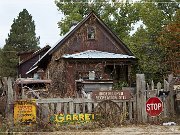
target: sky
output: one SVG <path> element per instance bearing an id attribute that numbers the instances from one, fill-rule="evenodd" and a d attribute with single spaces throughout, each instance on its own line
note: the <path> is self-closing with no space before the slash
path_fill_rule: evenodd
<path id="1" fill-rule="evenodd" d="M 36 36 L 40 36 L 40 45 L 39 45 L 41 48 L 47 45 L 53 46 L 61 37 L 59 34 L 60 33 L 60 29 L 58 27 L 57 23 L 62 19 L 63 15 L 57 10 L 57 6 L 55 5 L 54 0 L 0 0 L 0 48 L 2 48 L 5 44 L 5 39 L 9 38 L 8 37 L 8 33 L 10 33 L 11 26 L 13 23 L 14 17 L 16 20 L 19 14 L 23 9 L 27 9 L 29 13 L 30 15 L 31 13 L 32 18 L 35 22 L 36 30 Z"/>

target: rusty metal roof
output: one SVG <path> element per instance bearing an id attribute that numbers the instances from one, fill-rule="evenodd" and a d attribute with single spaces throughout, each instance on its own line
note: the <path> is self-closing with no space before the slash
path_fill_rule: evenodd
<path id="1" fill-rule="evenodd" d="M 66 54 L 61 57 L 64 58 L 75 58 L 73 59 L 80 58 L 93 58 L 91 59 L 96 58 L 94 59 L 98 58 L 96 59 L 103 58 L 101 59 L 106 58 L 111 58 L 109 59 L 117 58 L 115 59 L 119 58 L 123 59 L 126 58 L 124 59 L 131 58 L 136 58 L 133 56 L 123 54 L 119 54 L 107 52 L 105 52 L 94 50 L 88 50 L 86 51 L 74 54 Z"/>

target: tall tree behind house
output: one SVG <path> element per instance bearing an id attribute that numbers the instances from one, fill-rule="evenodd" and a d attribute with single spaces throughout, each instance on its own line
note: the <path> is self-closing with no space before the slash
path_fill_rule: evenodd
<path id="1" fill-rule="evenodd" d="M 141 27 L 139 27 L 135 33 L 130 37 L 129 42 L 130 47 L 132 51 L 139 60 L 138 68 L 138 72 L 141 73 L 145 73 L 147 77 L 148 81 L 152 79 L 156 81 L 161 81 L 158 79 L 162 79 L 166 76 L 167 70 L 167 69 L 163 63 L 164 62 L 162 62 L 166 54 L 165 54 L 164 50 L 160 44 L 159 45 L 158 39 L 161 35 L 161 32 L 164 26 L 173 21 L 173 19 L 176 13 L 179 9 L 179 4 L 177 1 L 167 0 L 166 2 L 158 1 L 154 1 L 152 0 L 148 1 L 142 0 L 142 3 L 136 3 L 137 8 L 139 11 L 139 16 L 142 23 Z"/>
<path id="2" fill-rule="evenodd" d="M 39 49 L 39 41 L 40 37 L 36 37 L 35 28 L 35 24 L 33 20 L 32 21 L 32 17 L 25 8 L 24 10 L 20 12 L 17 18 L 13 20 L 13 24 L 11 26 L 10 33 L 8 34 L 8 38 L 6 39 L 6 43 L 2 49 L 2 61 L 1 66 L 2 64 L 2 69 L 1 76 L 10 76 L 14 77 L 18 74 L 16 73 L 17 69 L 18 60 L 17 53 L 19 52 Z"/>
<path id="3" fill-rule="evenodd" d="M 166 68 L 172 73 L 174 73 L 174 75 L 180 75 L 180 11 L 179 9 L 176 13 L 176 14 L 173 21 L 166 25 L 164 27 L 161 33 L 161 35 L 158 39 L 160 45 L 162 45 L 165 53 L 166 54 L 163 60 L 164 63 Z"/>
<path id="4" fill-rule="evenodd" d="M 93 11 L 109 26 L 112 31 L 122 39 L 126 37 L 130 32 L 132 29 L 131 25 L 138 21 L 139 19 L 138 15 L 136 14 L 138 13 L 134 5 L 127 1 L 126 3 L 116 2 L 111 1 L 107 0 L 94 0 L 90 3 L 89 0 L 77 0 L 73 2 L 74 1 L 64 0 L 63 2 L 60 0 L 55 0 L 55 2 L 57 6 L 59 11 L 60 11 L 64 14 L 64 18 L 58 22 L 59 28 L 61 29 L 60 34 L 60 35 L 64 35 L 67 31 L 68 32 L 73 22 L 78 22 L 80 21 L 92 11 Z"/>

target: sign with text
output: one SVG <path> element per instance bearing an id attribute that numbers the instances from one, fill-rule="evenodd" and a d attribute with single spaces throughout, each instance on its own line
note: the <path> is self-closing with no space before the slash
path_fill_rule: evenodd
<path id="1" fill-rule="evenodd" d="M 29 123 L 36 122 L 36 105 L 35 100 L 18 100 L 20 101 L 15 101 L 14 108 L 14 123 L 20 122 L 23 123 L 27 123 L 27 124 Z"/>
<path id="2" fill-rule="evenodd" d="M 132 98 L 132 95 L 130 91 L 128 90 L 113 90 L 109 91 L 111 90 L 102 91 L 98 90 L 100 91 L 93 91 L 92 94 L 92 99 L 97 100 L 128 100 Z"/>
<path id="3" fill-rule="evenodd" d="M 71 124 L 80 123 L 91 122 L 89 121 L 94 120 L 94 114 L 53 114 L 55 115 L 51 115 L 49 118 L 49 121 L 52 123 L 67 124 Z"/>
<path id="4" fill-rule="evenodd" d="M 146 111 L 149 115 L 153 117 L 156 116 L 160 115 L 163 109 L 163 103 L 162 102 L 159 98 L 155 97 L 151 97 L 153 98 L 149 98 L 146 103 Z"/>

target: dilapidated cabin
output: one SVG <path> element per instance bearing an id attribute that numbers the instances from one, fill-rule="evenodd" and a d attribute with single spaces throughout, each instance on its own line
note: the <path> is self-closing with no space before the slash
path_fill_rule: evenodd
<path id="1" fill-rule="evenodd" d="M 79 96 L 78 92 L 82 89 L 86 92 L 97 90 L 111 90 L 114 83 L 121 82 L 129 82 L 131 70 L 131 66 L 135 63 L 136 59 L 128 48 L 108 27 L 94 12 L 89 13 L 83 20 L 76 25 L 71 27 L 70 31 L 66 34 L 38 61 L 34 65 L 29 73 L 33 72 L 33 68 L 37 66 L 39 70 L 40 69 L 44 71 L 44 77 L 52 80 L 52 85 L 51 92 L 57 97 L 75 97 Z"/>

